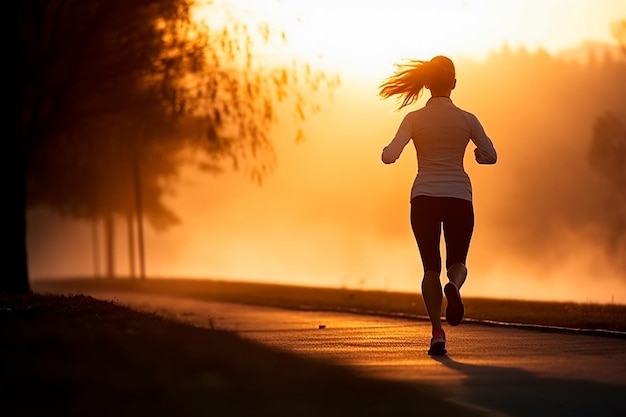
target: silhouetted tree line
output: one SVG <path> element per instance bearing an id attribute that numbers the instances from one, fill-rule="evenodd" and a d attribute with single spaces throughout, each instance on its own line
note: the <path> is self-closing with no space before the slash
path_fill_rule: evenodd
<path id="1" fill-rule="evenodd" d="M 245 166 L 253 179 L 260 180 L 273 166 L 274 158 L 269 129 L 277 119 L 276 105 L 284 100 L 289 102 L 298 121 L 314 108 L 302 93 L 325 85 L 332 89 L 338 80 L 298 63 L 266 65 L 253 53 L 257 39 L 251 29 L 237 21 L 230 21 L 217 28 L 208 27 L 193 17 L 195 0 L 137 0 L 130 3 L 124 0 L 12 0 L 9 19 L 16 44 L 9 61 L 16 65 L 12 76 L 13 166 L 16 175 L 7 200 L 11 225 L 8 256 L 11 267 L 0 279 L 0 291 L 20 292 L 29 290 L 26 238 L 26 209 L 44 206 L 71 218 L 103 223 L 108 250 L 107 273 L 113 275 L 113 244 L 114 218 L 126 218 L 130 248 L 135 246 L 135 237 L 139 240 L 140 274 L 145 275 L 142 241 L 143 216 L 156 228 L 167 228 L 180 220 L 163 202 L 182 164 L 193 163 L 210 172 Z M 260 26 L 263 43 L 286 37 L 266 26 Z"/>
<path id="2" fill-rule="evenodd" d="M 490 200 L 485 215 L 493 226 L 491 233 L 501 253 L 528 260 L 524 264 L 546 271 L 571 257 L 575 259 L 579 250 L 586 251 L 589 245 L 602 246 L 616 267 L 626 266 L 626 199 L 624 195 L 626 160 L 626 56 L 614 53 L 616 48 L 602 50 L 591 45 L 581 59 L 554 56 L 542 50 L 531 51 L 506 47 L 492 54 L 483 62 L 461 62 L 458 76 L 466 79 L 455 92 L 458 103 L 471 102 L 471 107 L 482 117 L 490 135 L 497 141 L 500 158 L 495 173 L 472 172 L 482 200 Z M 494 175 L 498 178 L 479 180 L 482 175 Z M 493 189 L 480 189 L 485 184 L 493 185 Z"/>

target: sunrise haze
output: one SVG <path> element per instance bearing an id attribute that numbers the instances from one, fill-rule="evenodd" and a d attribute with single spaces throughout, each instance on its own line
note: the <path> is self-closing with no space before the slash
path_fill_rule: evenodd
<path id="1" fill-rule="evenodd" d="M 614 23 L 626 19 L 626 1 L 361 1 L 229 1 L 228 13 L 252 21 L 259 18 L 286 32 L 287 46 L 263 49 L 269 60 L 297 58 L 340 77 L 341 83 L 334 92 L 320 91 L 314 98 L 322 110 L 304 121 L 304 141 L 295 142 L 297 128 L 291 114 L 282 114 L 271 135 L 278 163 L 259 186 L 242 170 L 214 176 L 183 168 L 174 193 L 166 202 L 183 222 L 162 232 L 146 229 L 147 276 L 233 279 L 331 287 L 419 291 L 422 267 L 409 222 L 409 194 L 416 170 L 415 154 L 409 146 L 395 165 L 387 166 L 380 161 L 381 149 L 390 141 L 405 114 L 424 105 L 429 92 L 414 106 L 396 112 L 394 100 L 383 101 L 377 96 L 379 83 L 394 70 L 394 63 L 407 58 L 426 60 L 443 53 L 456 62 L 458 86 L 451 95 L 456 105 L 478 115 L 500 155 L 497 166 L 478 166 L 473 159 L 473 145 L 469 145 L 465 165 L 473 183 L 476 225 L 468 260 L 469 276 L 463 289 L 465 296 L 626 303 L 626 237 L 619 234 L 616 247 L 611 240 L 616 227 L 611 213 L 623 214 L 626 204 L 587 160 L 595 121 L 608 112 L 626 123 L 626 59 L 610 29 Z M 29 212 L 29 263 L 32 279 L 94 274 L 91 226 L 38 210 Z M 124 223 L 119 221 L 116 246 L 116 274 L 128 275 L 127 247 Z M 219 0 L 213 7 L 224 7 Z"/>

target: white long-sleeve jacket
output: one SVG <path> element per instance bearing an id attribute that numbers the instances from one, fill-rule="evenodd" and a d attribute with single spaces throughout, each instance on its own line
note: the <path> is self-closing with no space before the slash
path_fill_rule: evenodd
<path id="1" fill-rule="evenodd" d="M 497 160 L 497 154 L 492 142 L 485 132 L 476 116 L 455 106 L 449 97 L 432 97 L 423 108 L 409 113 L 404 118 L 394 138 L 383 150 L 382 161 L 386 164 L 393 163 L 398 159 L 406 145 L 412 139 L 416 149 L 418 164 L 418 171 L 411 190 L 411 199 L 419 195 L 446 197 L 453 197 L 472 201 L 472 189 L 470 179 L 464 169 L 463 160 L 467 144 L 471 141 L 476 145 L 475 158 L 479 164 L 494 164 Z"/>

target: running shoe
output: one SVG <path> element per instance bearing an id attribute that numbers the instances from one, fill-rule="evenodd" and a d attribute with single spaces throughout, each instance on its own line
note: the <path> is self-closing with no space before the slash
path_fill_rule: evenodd
<path id="1" fill-rule="evenodd" d="M 447 305 L 445 314 L 447 323 L 452 326 L 457 326 L 462 322 L 464 315 L 464 307 L 458 287 L 453 282 L 449 282 L 445 285 L 444 290 L 447 300 Z"/>
<path id="2" fill-rule="evenodd" d="M 430 348 L 428 351 L 428 355 L 434 356 L 435 355 L 446 355 L 447 353 L 445 345 L 446 343 L 445 333 L 443 329 L 432 330 L 432 337 L 430 343 Z"/>

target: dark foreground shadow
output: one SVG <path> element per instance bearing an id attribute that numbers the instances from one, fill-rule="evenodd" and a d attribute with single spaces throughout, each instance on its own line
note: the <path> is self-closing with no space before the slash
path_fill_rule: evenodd
<path id="1" fill-rule="evenodd" d="M 355 370 L 257 344 L 234 333 L 208 329 L 79 294 L 72 295 L 6 294 L 0 292 L 0 416 L 13 417 L 108 417 L 117 416 L 148 417 L 360 417 L 484 417 L 482 413 L 446 401 L 411 383 L 367 378 Z"/>
<path id="2" fill-rule="evenodd" d="M 571 380 L 538 376 L 519 368 L 469 364 L 460 363 L 448 356 L 432 357 L 449 368 L 464 374 L 463 385 L 467 402 L 512 416 L 520 417 L 591 416 L 623 416 L 626 409 L 626 387 L 582 380 Z"/>

